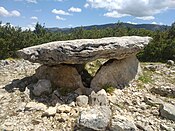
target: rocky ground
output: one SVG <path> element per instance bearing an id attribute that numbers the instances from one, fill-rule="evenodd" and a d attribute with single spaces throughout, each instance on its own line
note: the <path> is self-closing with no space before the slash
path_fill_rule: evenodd
<path id="1" fill-rule="evenodd" d="M 32 76 L 40 64 L 35 64 L 22 60 L 1 60 L 0 63 L 0 130 L 28 131 L 33 130 L 39 131 L 48 130 L 58 131 L 87 130 L 131 131 L 137 130 L 140 131 L 174 131 L 175 129 L 175 65 L 158 63 L 142 63 L 143 75 L 139 77 L 139 79 L 132 82 L 129 86 L 122 89 L 115 89 L 108 85 L 103 88 L 107 91 L 102 90 L 97 93 L 93 92 L 90 96 L 80 95 L 74 92 L 60 92 L 56 89 L 49 95 L 44 94 L 37 97 L 32 94 L 31 90 L 33 85 L 30 83 L 36 80 Z M 87 66 L 88 72 L 94 75 L 96 70 L 99 68 L 96 66 L 101 64 L 99 60 L 94 63 L 91 63 Z"/>

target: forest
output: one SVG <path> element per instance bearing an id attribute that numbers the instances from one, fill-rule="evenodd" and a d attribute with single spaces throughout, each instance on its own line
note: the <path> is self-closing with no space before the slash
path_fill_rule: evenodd
<path id="1" fill-rule="evenodd" d="M 158 30 L 154 31 L 143 29 L 138 29 L 126 27 L 121 25 L 121 23 L 117 23 L 115 27 L 111 28 L 109 27 L 102 29 L 93 28 L 90 30 L 86 30 L 82 27 L 78 28 L 75 28 L 68 32 L 49 32 L 45 27 L 38 23 L 35 25 L 35 29 L 34 31 L 28 30 L 24 30 L 23 31 L 21 27 L 17 27 L 11 26 L 10 22 L 5 24 L 6 25 L 2 25 L 2 22 L 0 22 L 0 59 L 14 58 L 18 58 L 17 57 L 15 52 L 20 49 L 27 47 L 36 45 L 48 42 L 55 41 L 71 40 L 76 39 L 91 39 L 107 37 L 111 37 L 132 36 L 134 35 L 139 36 L 149 36 L 153 38 L 153 39 L 145 49 L 140 53 L 138 55 L 139 60 L 145 62 L 165 62 L 170 59 L 175 61 L 175 23 L 172 24 L 170 28 L 163 31 Z"/>

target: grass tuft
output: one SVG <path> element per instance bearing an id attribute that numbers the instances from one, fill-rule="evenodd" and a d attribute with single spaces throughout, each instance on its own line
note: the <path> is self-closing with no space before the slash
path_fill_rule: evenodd
<path id="1" fill-rule="evenodd" d="M 102 89 L 104 89 L 107 93 L 112 94 L 114 92 L 115 88 L 109 83 L 108 83 L 104 85 L 103 84 Z"/>
<path id="2" fill-rule="evenodd" d="M 146 84 L 148 83 L 151 83 L 152 81 L 151 74 L 152 76 L 151 72 L 150 72 L 146 71 L 148 72 L 144 72 L 142 73 L 144 74 L 137 79 Z"/>

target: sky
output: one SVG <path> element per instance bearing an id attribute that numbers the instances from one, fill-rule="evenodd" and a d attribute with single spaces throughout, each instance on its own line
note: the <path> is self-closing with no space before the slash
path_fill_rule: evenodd
<path id="1" fill-rule="evenodd" d="M 0 20 L 3 24 L 8 22 L 15 26 L 19 26 L 25 29 L 29 28 L 33 29 L 37 21 L 38 22 L 46 27 L 50 27 L 67 28 L 80 26 L 95 25 L 105 24 L 112 23 L 117 23 L 118 21 L 123 22 L 135 24 L 143 24 L 147 23 L 148 24 L 171 25 L 175 20 L 175 0 L 0 0 Z"/>

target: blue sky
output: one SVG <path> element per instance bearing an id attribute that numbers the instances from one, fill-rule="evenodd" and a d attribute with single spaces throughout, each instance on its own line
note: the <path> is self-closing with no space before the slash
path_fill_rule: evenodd
<path id="1" fill-rule="evenodd" d="M 162 24 L 171 25 L 175 20 L 175 0 L 0 0 L 0 20 L 4 23 L 9 22 L 15 26 L 19 26 L 25 28 L 33 28 L 37 21 L 42 24 L 45 23 L 45 27 L 61 27 L 59 28 L 68 27 L 72 27 L 99 24 L 115 23 L 119 21 L 131 23 L 136 24 L 148 23 L 157 24 Z"/>

